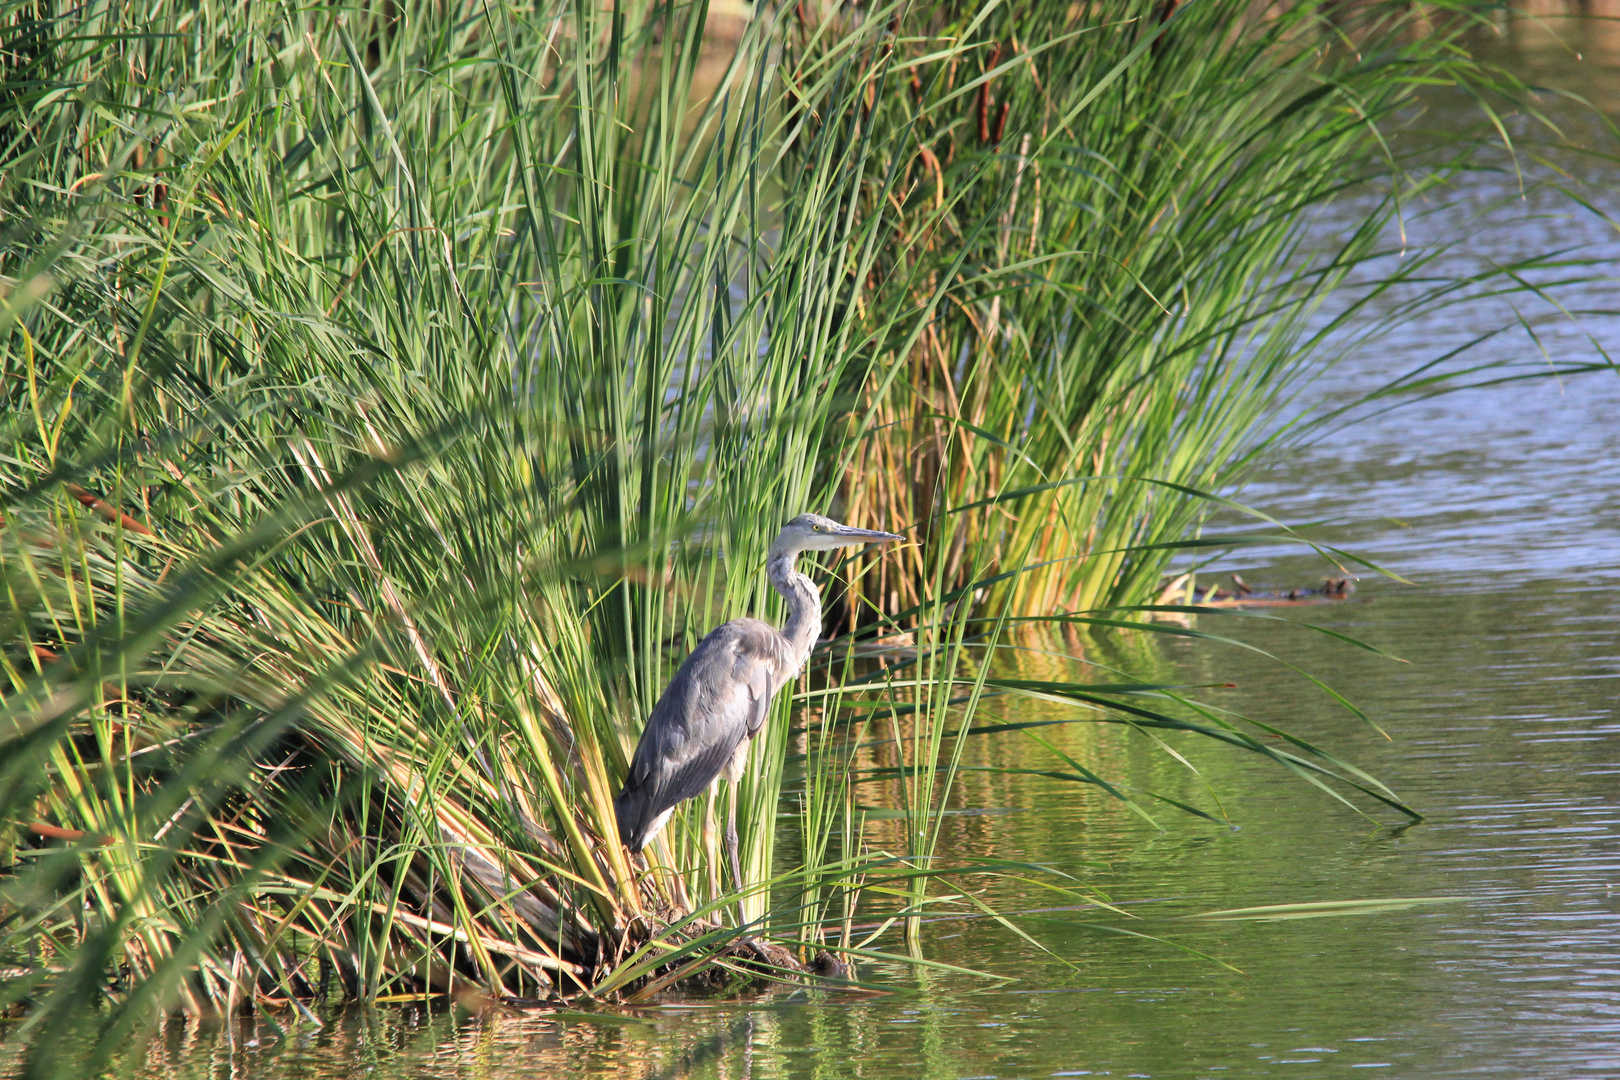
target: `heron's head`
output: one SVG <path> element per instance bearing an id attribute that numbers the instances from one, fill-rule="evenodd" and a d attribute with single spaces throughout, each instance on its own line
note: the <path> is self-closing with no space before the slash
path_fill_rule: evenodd
<path id="1" fill-rule="evenodd" d="M 790 553 L 809 550 L 830 550 L 842 547 L 905 539 L 901 535 L 882 531 L 854 528 L 820 515 L 806 513 L 795 517 L 786 524 L 772 545 L 772 553 Z"/>

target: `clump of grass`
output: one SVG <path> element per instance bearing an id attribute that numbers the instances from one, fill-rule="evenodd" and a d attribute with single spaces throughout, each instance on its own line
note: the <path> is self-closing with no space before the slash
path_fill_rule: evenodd
<path id="1" fill-rule="evenodd" d="M 7 591 L 4 816 L 24 829 L 7 838 L 9 947 L 28 976 L 7 985 L 8 1000 L 35 999 L 37 1024 L 109 995 L 132 1017 L 156 1003 L 204 1013 L 334 990 L 362 998 L 478 987 L 510 998 L 628 993 L 732 939 L 696 828 L 671 828 L 641 872 L 614 840 L 611 799 L 640 719 L 711 613 L 761 608 L 763 544 L 788 514 L 829 500 L 817 467 L 836 420 L 852 323 L 842 315 L 848 261 L 869 258 L 876 225 L 851 214 L 868 146 L 840 89 L 879 37 L 859 30 L 816 71 L 824 101 L 850 119 L 807 134 L 782 117 L 771 42 L 762 23 L 745 33 L 714 96 L 689 97 L 705 12 L 666 4 L 616 12 L 409 7 L 392 23 L 329 12 L 310 22 L 277 9 L 157 7 L 141 25 L 113 6 L 65 19 L 20 9 L 8 105 L 5 373 L 6 519 L 0 538 Z M 775 813 L 751 812 L 743 851 L 755 881 L 771 877 Z M 774 808 L 785 732 L 775 725 L 744 799 Z M 822 163 L 803 174 L 781 168 L 788 141 Z"/>
<path id="2" fill-rule="evenodd" d="M 1532 260 L 1506 274 L 1448 271 L 1443 249 L 1409 246 L 1407 234 L 1470 169 L 1498 167 L 1492 106 L 1514 103 L 1515 80 L 1474 60 L 1463 46 L 1484 10 L 1462 5 L 1294 3 L 1261 9 L 1143 0 L 1114 6 L 993 4 L 952 15 L 926 6 L 897 15 L 893 51 L 871 75 L 871 128 L 908 131 L 863 186 L 862 210 L 884 222 L 882 244 L 857 301 L 874 323 L 871 358 L 851 392 L 865 395 L 843 488 L 857 520 L 917 522 L 925 543 L 875 569 L 860 599 L 892 613 L 925 600 L 932 551 L 946 549 L 945 588 L 1008 571 L 977 602 L 1021 617 L 1145 603 L 1155 598 L 1166 563 L 1212 507 L 1206 492 L 1231 491 L 1271 456 L 1310 434 L 1324 418 L 1306 396 L 1313 378 L 1415 314 L 1492 290 L 1531 302 L 1587 269 Z M 1482 102 L 1480 131 L 1428 133 L 1419 88 L 1445 86 Z M 894 310 L 926 309 L 927 321 L 895 322 Z M 845 614 L 851 628 L 867 618 L 855 604 Z"/>
<path id="3" fill-rule="evenodd" d="M 1017 685 L 988 665 L 1015 612 L 1052 613 L 1136 595 L 1196 519 L 1191 485 L 1226 483 L 1260 445 L 1251 427 L 1309 365 L 1304 317 L 1345 268 L 1297 263 L 1300 216 L 1379 159 L 1366 152 L 1413 71 L 1447 75 L 1442 45 L 1399 46 L 1385 68 L 1307 49 L 1323 25 L 1308 7 L 1237 34 L 1233 57 L 1203 43 L 1224 3 L 1158 24 L 1055 7 L 1020 14 L 1073 48 L 995 50 L 1011 12 L 992 5 L 966 25 L 892 6 L 808 27 L 789 14 L 750 22 L 721 74 L 699 80 L 706 9 L 668 3 L 594 8 L 404 4 L 382 14 L 157 2 L 135 17 L 118 6 L 8 8 L 0 249 L 0 469 L 1 816 L 3 960 L 23 973 L 0 988 L 0 1008 L 27 1002 L 35 1029 L 112 1000 L 93 1059 L 151 1010 L 301 1009 L 321 994 L 645 997 L 717 963 L 743 932 L 781 944 L 780 963 L 879 947 L 852 932 L 860 885 L 881 886 L 913 942 L 962 748 L 985 693 L 1064 695 L 1138 727 L 1202 734 L 1399 805 L 1377 782 L 1303 743 L 1285 753 L 1187 700 L 1142 706 L 1140 686 Z M 801 728 L 778 707 L 740 792 L 748 927 L 727 926 L 695 805 L 634 866 L 615 840 L 611 796 L 670 668 L 719 617 L 776 610 L 760 564 L 777 525 L 807 507 L 919 533 L 906 563 L 842 565 L 851 625 L 911 634 L 909 658 L 876 673 L 847 660 L 841 639 L 799 691 Z M 863 831 L 849 723 L 893 737 L 902 828 L 890 845 Z M 799 807 L 792 838 L 776 832 L 789 758 Z M 1382 219 L 1375 213 L 1339 260 L 1355 266 Z"/>

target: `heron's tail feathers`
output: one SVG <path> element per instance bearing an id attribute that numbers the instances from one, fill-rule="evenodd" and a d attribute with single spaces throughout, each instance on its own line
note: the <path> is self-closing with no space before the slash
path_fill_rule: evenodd
<path id="1" fill-rule="evenodd" d="M 620 839 L 633 852 L 639 852 L 661 829 L 670 815 L 672 808 L 655 808 L 645 789 L 626 786 L 615 799 L 615 813 Z"/>

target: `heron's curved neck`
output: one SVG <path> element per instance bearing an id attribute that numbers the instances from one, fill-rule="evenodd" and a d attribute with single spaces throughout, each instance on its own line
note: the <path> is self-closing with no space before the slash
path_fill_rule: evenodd
<path id="1" fill-rule="evenodd" d="M 767 574 L 772 585 L 785 599 L 789 614 L 782 631 L 794 653 L 796 672 L 803 667 L 821 634 L 822 622 L 819 591 L 811 579 L 796 570 L 795 565 L 799 551 L 772 551 L 767 561 Z"/>

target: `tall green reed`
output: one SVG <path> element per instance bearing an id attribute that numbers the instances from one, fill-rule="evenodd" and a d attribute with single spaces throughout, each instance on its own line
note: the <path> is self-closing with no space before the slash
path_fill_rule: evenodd
<path id="1" fill-rule="evenodd" d="M 1320 420 L 1303 397 L 1314 377 L 1412 315 L 1493 288 L 1530 297 L 1555 285 L 1527 266 L 1502 275 L 1447 268 L 1440 248 L 1407 248 L 1404 227 L 1470 169 L 1495 167 L 1478 153 L 1497 137 L 1483 105 L 1479 130 L 1423 139 L 1422 89 L 1448 85 L 1484 101 L 1513 102 L 1515 80 L 1472 59 L 1466 36 L 1483 28 L 1481 9 L 1466 5 L 1290 4 L 1264 10 L 1144 0 L 1102 10 L 1061 4 L 992 4 L 959 14 L 918 7 L 895 23 L 896 45 L 871 104 L 874 128 L 904 126 L 912 135 L 889 166 L 903 182 L 865 194 L 866 212 L 886 219 L 885 243 L 865 289 L 866 311 L 915 306 L 930 312 L 920 335 L 873 345 L 903 375 L 863 382 L 872 437 L 855 442 L 845 491 L 861 519 L 917 522 L 928 543 L 876 577 L 870 599 L 891 612 L 923 600 L 925 550 L 951 548 L 948 588 L 975 581 L 972 552 L 995 551 L 994 567 L 1014 572 L 979 601 L 1024 617 L 1150 601 L 1177 543 L 1198 527 L 1212 504 L 1198 493 L 1230 490 Z"/>
<path id="2" fill-rule="evenodd" d="M 762 549 L 781 519 L 830 498 L 817 466 L 845 379 L 844 279 L 872 248 L 875 226 L 853 213 L 868 146 L 856 121 L 789 131 L 763 23 L 745 33 L 714 96 L 690 98 L 705 12 L 666 4 L 625 11 L 410 8 L 398 21 L 203 6 L 146 13 L 94 7 L 71 24 L 30 6 L 8 16 L 34 49 L 9 82 L 11 300 L 6 335 L 6 458 L 10 749 L 41 782 L 7 789 L 7 816 L 81 834 L 79 883 L 11 894 L 30 921 L 12 945 L 37 950 L 43 927 L 83 937 L 80 906 L 117 931 L 104 954 L 47 947 L 38 971 L 78 963 L 78 995 L 112 955 L 174 958 L 168 988 L 191 1011 L 233 1007 L 258 984 L 296 1000 L 333 972 L 349 995 L 450 990 L 470 978 L 496 994 L 536 995 L 630 982 L 617 965 L 665 967 L 718 921 L 698 829 L 677 823 L 639 874 L 613 839 L 611 798 L 636 730 L 675 660 L 718 613 L 766 609 Z M 742 790 L 746 865 L 762 880 L 770 871 L 785 714 L 761 741 L 764 766 Z M 188 800 L 193 738 L 232 717 L 261 737 Z M 877 35 L 855 33 L 813 73 L 835 108 Z M 226 885 L 258 899 L 222 928 L 207 898 Z M 820 165 L 785 177 L 777 159 L 791 140 Z M 110 531 L 67 494 L 87 489 L 118 522 Z M 258 822 L 299 823 L 274 843 Z"/>

